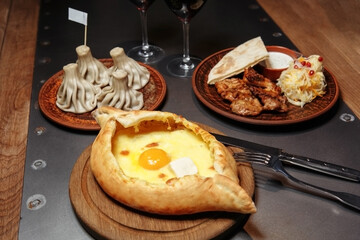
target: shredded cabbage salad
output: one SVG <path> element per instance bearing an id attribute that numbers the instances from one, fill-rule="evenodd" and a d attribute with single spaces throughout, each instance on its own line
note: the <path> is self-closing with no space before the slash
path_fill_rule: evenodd
<path id="1" fill-rule="evenodd" d="M 325 89 L 327 84 L 323 73 L 322 58 L 318 55 L 312 55 L 307 58 L 301 57 L 291 62 L 288 69 L 282 72 L 281 76 L 277 81 L 277 85 L 279 86 L 286 97 L 291 104 L 302 107 L 307 103 L 311 102 L 314 99 L 319 96 L 323 96 L 326 92 Z"/>

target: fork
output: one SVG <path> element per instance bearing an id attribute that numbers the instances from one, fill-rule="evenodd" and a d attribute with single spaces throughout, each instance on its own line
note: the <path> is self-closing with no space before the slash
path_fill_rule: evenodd
<path id="1" fill-rule="evenodd" d="M 296 178 L 288 173 L 284 168 L 281 162 L 277 156 L 272 156 L 268 154 L 264 153 L 256 152 L 250 152 L 244 151 L 246 152 L 237 152 L 233 154 L 235 160 L 240 162 L 242 161 L 246 161 L 262 165 L 269 167 L 276 172 L 281 174 L 297 185 L 303 188 L 326 196 L 331 199 L 336 200 L 346 205 L 356 209 L 360 211 L 360 197 L 356 195 L 348 193 L 342 192 L 334 191 L 307 183 Z"/>

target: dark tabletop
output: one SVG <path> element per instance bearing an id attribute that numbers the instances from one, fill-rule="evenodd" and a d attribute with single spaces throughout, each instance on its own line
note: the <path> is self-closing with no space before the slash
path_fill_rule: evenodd
<path id="1" fill-rule="evenodd" d="M 96 136 L 97 131 L 87 131 L 75 130 L 60 126 L 49 120 L 40 112 L 38 105 L 38 93 L 44 82 L 70 62 L 75 62 L 77 58 L 75 48 L 83 43 L 84 26 L 67 20 L 68 6 L 88 13 L 88 32 L 87 43 L 95 58 L 108 58 L 110 49 L 119 46 L 127 50 L 138 43 L 141 38 L 139 13 L 130 1 L 111 0 L 101 1 L 48 1 L 44 0 L 41 6 L 35 64 L 30 116 L 19 239 L 92 239 L 76 217 L 69 200 L 68 187 L 71 171 L 80 154 L 90 145 Z M 162 47 L 167 54 L 161 61 L 151 65 L 163 75 L 167 86 L 167 94 L 159 110 L 173 112 L 193 121 L 208 125 L 229 135 L 285 149 L 291 153 L 308 156 L 360 170 L 359 153 L 360 131 L 360 122 L 341 99 L 335 105 L 330 111 L 315 119 L 306 122 L 284 126 L 262 126 L 247 124 L 226 118 L 212 111 L 199 101 L 193 92 L 190 78 L 175 78 L 166 73 L 166 63 L 170 56 L 181 53 L 182 46 L 181 23 L 166 6 L 164 1 L 158 0 L 148 10 L 148 29 L 150 42 Z M 359 236 L 360 214 L 334 201 L 300 191 L 278 181 L 271 172 L 255 167 L 255 176 L 256 186 L 254 199 L 259 212 L 252 214 L 243 228 L 239 227 L 233 234 L 233 239 L 355 239 Z M 190 54 L 203 58 L 223 49 L 236 46 L 254 37 L 261 36 L 266 45 L 279 45 L 297 50 L 294 46 L 256 2 L 251 0 L 242 1 L 230 0 L 209 1 L 191 22 L 190 31 Z M 291 173 L 306 181 L 332 189 L 360 195 L 359 184 L 333 178 L 296 168 L 288 168 Z M 32 199 L 38 197 L 47 200 L 38 208 L 32 209 L 26 204 Z M 354 117 L 353 121 L 343 121 L 344 114 Z M 36 168 L 33 164 L 41 162 L 43 168 Z"/>

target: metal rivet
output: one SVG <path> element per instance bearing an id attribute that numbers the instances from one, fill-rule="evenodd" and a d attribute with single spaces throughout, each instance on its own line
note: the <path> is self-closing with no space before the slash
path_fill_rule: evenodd
<path id="1" fill-rule="evenodd" d="M 355 120 L 355 119 L 354 115 L 347 113 L 343 113 L 345 114 L 341 114 L 340 118 L 339 116 L 340 120 L 341 120 L 345 122 L 351 122 Z"/>
<path id="2" fill-rule="evenodd" d="M 44 84 L 46 81 L 46 79 L 41 79 L 40 82 L 40 84 Z"/>
<path id="3" fill-rule="evenodd" d="M 37 210 L 43 207 L 46 203 L 46 199 L 44 195 L 39 194 L 35 194 L 35 195 L 29 197 L 26 202 L 27 208 L 30 210 Z"/>
<path id="4" fill-rule="evenodd" d="M 35 133 L 39 136 L 45 133 L 46 132 L 46 128 L 44 127 L 39 127 L 35 128 Z"/>
<path id="5" fill-rule="evenodd" d="M 51 42 L 48 40 L 44 40 L 39 43 L 43 46 L 49 46 Z"/>
<path id="6" fill-rule="evenodd" d="M 258 20 L 261 22 L 267 22 L 270 20 L 266 17 L 262 17 Z"/>
<path id="7" fill-rule="evenodd" d="M 47 25 L 46 25 L 42 28 L 45 30 L 49 30 L 51 27 Z"/>
<path id="8" fill-rule="evenodd" d="M 46 64 L 51 62 L 51 58 L 47 57 L 44 57 L 42 58 L 38 61 L 42 64 Z"/>
<path id="9" fill-rule="evenodd" d="M 36 101 L 34 103 L 34 109 L 38 110 L 39 108 L 39 103 L 40 102 Z"/>
<path id="10" fill-rule="evenodd" d="M 45 168 L 47 164 L 45 163 L 47 162 L 41 159 L 38 159 L 36 160 L 32 163 L 31 168 L 35 170 L 39 170 Z"/>
<path id="11" fill-rule="evenodd" d="M 250 6 L 249 4 L 249 9 L 254 10 L 256 10 L 260 8 L 259 5 L 255 4 L 251 4 Z"/>
<path id="12" fill-rule="evenodd" d="M 282 33 L 278 32 L 276 32 L 271 35 L 274 37 L 281 37 L 282 35 Z"/>

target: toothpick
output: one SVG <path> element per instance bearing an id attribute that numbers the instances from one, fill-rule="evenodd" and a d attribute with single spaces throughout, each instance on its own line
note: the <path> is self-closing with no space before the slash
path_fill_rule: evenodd
<path id="1" fill-rule="evenodd" d="M 85 25 L 84 36 L 84 44 L 86 47 L 87 43 L 87 25 Z"/>

